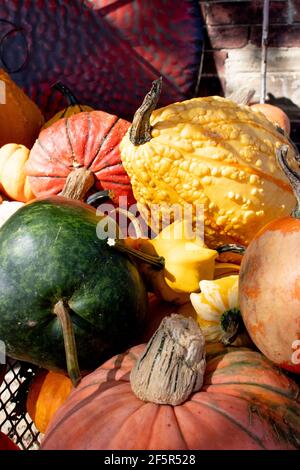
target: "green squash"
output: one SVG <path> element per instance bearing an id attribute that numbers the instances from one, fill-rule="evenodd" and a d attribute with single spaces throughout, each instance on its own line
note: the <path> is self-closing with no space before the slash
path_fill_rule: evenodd
<path id="1" fill-rule="evenodd" d="M 54 197 L 46 199 L 37 200 L 19 209 L 0 229 L 0 339 L 5 342 L 8 355 L 40 366 L 52 370 L 68 371 L 74 382 L 78 381 L 76 374 L 76 350 L 81 371 L 93 369 L 106 359 L 132 345 L 145 319 L 147 308 L 147 297 L 144 285 L 135 264 L 129 257 L 109 246 L 106 239 L 99 239 L 95 231 L 100 218 L 96 216 L 96 211 L 85 204 L 60 197 Z"/>

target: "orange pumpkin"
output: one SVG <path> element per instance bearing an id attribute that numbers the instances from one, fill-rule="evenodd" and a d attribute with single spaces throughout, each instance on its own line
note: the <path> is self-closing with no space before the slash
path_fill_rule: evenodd
<path id="1" fill-rule="evenodd" d="M 200 351 L 196 342 L 191 341 L 187 349 L 191 352 L 190 346 L 197 349 L 196 356 L 189 356 L 184 349 L 181 357 L 178 337 L 171 328 L 167 334 L 159 335 L 157 331 L 147 346 L 141 345 L 113 358 L 84 378 L 80 384 L 71 394 L 52 420 L 42 443 L 42 449 L 72 449 L 165 450 L 196 449 L 200 450 L 223 449 L 295 449 L 300 447 L 300 416 L 299 387 L 259 353 L 246 349 L 227 348 L 219 344 L 211 344 L 207 346 L 206 368 L 202 389 L 194 392 L 182 403 L 177 405 L 159 404 L 161 395 L 156 395 L 160 399 L 143 401 L 133 393 L 129 377 L 138 381 L 151 378 L 149 389 L 154 384 L 158 392 L 172 380 L 171 395 L 184 387 L 200 386 L 203 374 L 203 355 L 200 356 L 200 369 L 196 371 L 195 359 Z M 174 348 L 165 354 L 173 339 Z M 149 376 L 142 376 L 146 366 Z M 153 361 L 148 361 L 151 349 Z M 192 380 L 186 380 L 186 374 L 191 375 Z M 156 343 L 155 355 L 152 346 Z M 164 380 L 165 371 L 169 380 Z"/>
<path id="2" fill-rule="evenodd" d="M 259 232 L 250 244 L 246 251 L 241 264 L 239 288 L 239 304 L 245 325 L 254 343 L 267 357 L 278 365 L 296 373 L 300 374 L 300 266 L 299 262 L 300 254 L 300 177 L 287 161 L 287 148 L 283 147 L 277 153 L 279 163 L 290 181 L 298 201 L 297 207 L 290 217 L 285 217 L 270 223 Z"/>
<path id="3" fill-rule="evenodd" d="M 72 384 L 70 379 L 62 374 L 50 371 L 43 370 L 39 370 L 30 385 L 26 404 L 28 412 L 36 427 L 41 433 L 45 433 L 49 423 L 55 413 L 68 397 L 72 388 Z"/>
<path id="4" fill-rule="evenodd" d="M 0 147 L 8 143 L 15 142 L 26 146 L 30 149 L 38 135 L 40 130 L 44 123 L 44 119 L 39 109 L 33 101 L 15 84 L 4 70 L 0 68 Z"/>
<path id="5" fill-rule="evenodd" d="M 10 438 L 0 431 L 0 451 L 7 451 L 16 450 L 20 450 L 19 448 Z"/>
<path id="6" fill-rule="evenodd" d="M 30 151 L 24 145 L 14 144 L 5 144 L 0 150 L 0 190 L 12 199 L 21 202 L 26 202 L 35 198 L 35 197 L 30 187 L 29 180 L 25 173 L 25 164 L 29 157 Z"/>
<path id="7" fill-rule="evenodd" d="M 280 108 L 276 106 L 266 103 L 258 103 L 250 106 L 252 110 L 260 112 L 268 119 L 274 124 L 276 124 L 280 127 L 289 135 L 291 130 L 290 120 L 286 113 Z"/>

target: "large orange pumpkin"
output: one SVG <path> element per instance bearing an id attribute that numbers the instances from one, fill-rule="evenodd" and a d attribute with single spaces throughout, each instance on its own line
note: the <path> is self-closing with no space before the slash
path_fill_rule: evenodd
<path id="1" fill-rule="evenodd" d="M 245 325 L 254 343 L 268 358 L 277 364 L 289 370 L 300 374 L 300 266 L 299 262 L 300 254 L 300 177 L 287 161 L 287 149 L 283 147 L 277 153 L 279 162 L 290 181 L 298 201 L 297 207 L 290 217 L 285 217 L 270 223 L 259 232 L 250 244 L 246 251 L 241 264 L 239 288 L 239 304 Z"/>
<path id="2" fill-rule="evenodd" d="M 78 113 L 68 118 L 61 119 L 40 133 L 39 137 L 32 149 L 27 164 L 27 172 L 32 190 L 36 195 L 41 197 L 61 193 L 67 183 L 78 187 L 82 186 L 83 190 L 73 195 L 72 189 L 63 193 L 63 195 L 83 200 L 87 191 L 95 182 L 96 189 L 110 190 L 110 197 L 117 203 L 120 196 L 127 196 L 129 204 L 134 202 L 129 178 L 122 165 L 119 149 L 119 144 L 129 127 L 130 123 L 113 115 L 100 111 Z"/>
<path id="3" fill-rule="evenodd" d="M 136 346 L 125 353 L 114 357 L 82 380 L 81 384 L 74 390 L 55 416 L 47 430 L 41 449 L 97 449 L 130 450 L 137 449 L 164 450 L 195 449 L 203 450 L 216 449 L 293 449 L 300 448 L 300 407 L 298 386 L 259 353 L 246 349 L 227 348 L 219 344 L 212 344 L 207 347 L 206 369 L 202 389 L 194 393 L 182 404 L 173 406 L 141 401 L 133 392 L 129 380 L 129 376 L 139 356 L 139 364 L 147 362 L 151 340 L 145 350 L 145 345 Z M 181 388 L 183 377 L 175 365 L 169 372 L 177 386 Z M 164 347 L 162 337 L 159 351 L 155 360 L 162 361 L 161 351 Z M 155 361 L 150 373 L 157 374 L 157 365 Z"/>
<path id="4" fill-rule="evenodd" d="M 44 122 L 44 119 L 39 109 L 33 101 L 12 81 L 7 73 L 2 69 L 0 69 L 0 147 L 8 143 L 15 142 L 31 148 Z"/>
<path id="5" fill-rule="evenodd" d="M 22 202 L 27 202 L 35 197 L 30 187 L 28 178 L 26 175 L 24 167 L 30 153 L 29 149 L 22 145 L 11 143 L 12 144 L 7 144 L 0 148 L 0 190 L 7 194 L 11 199 Z"/>

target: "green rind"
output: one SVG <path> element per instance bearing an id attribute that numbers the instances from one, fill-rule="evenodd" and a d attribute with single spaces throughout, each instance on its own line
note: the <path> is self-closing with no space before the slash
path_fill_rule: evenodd
<path id="1" fill-rule="evenodd" d="M 28 361 L 45 368 L 56 370 L 66 370 L 66 364 L 61 326 L 53 310 L 55 303 L 62 298 L 70 307 L 74 328 L 80 368 L 85 371 L 94 368 L 104 360 L 130 346 L 133 342 L 146 315 L 147 299 L 143 283 L 136 267 L 127 257 L 110 248 L 105 240 L 97 239 L 96 230 L 99 219 L 93 209 L 70 202 L 62 198 L 52 198 L 36 201 L 23 207 L 12 216 L 0 230 L 0 339 L 6 343 L 7 354 L 18 359 Z"/>

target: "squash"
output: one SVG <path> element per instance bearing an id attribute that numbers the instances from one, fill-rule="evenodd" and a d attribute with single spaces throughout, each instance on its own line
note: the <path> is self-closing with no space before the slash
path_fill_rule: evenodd
<path id="1" fill-rule="evenodd" d="M 24 205 L 23 203 L 14 201 L 3 201 L 0 205 L 0 227 L 15 213 L 18 209 Z"/>
<path id="2" fill-rule="evenodd" d="M 298 202 L 296 207 L 291 216 L 281 218 L 270 223 L 259 232 L 248 247 L 241 263 L 239 291 L 239 302 L 244 322 L 251 338 L 260 351 L 273 362 L 295 373 L 300 373 L 300 267 L 298 262 L 300 255 L 300 222 L 299 218 L 300 190 L 300 175 L 295 169 L 300 157 L 298 155 L 294 162 L 288 162 L 287 154 L 288 148 L 283 146 L 277 153 L 279 163 L 290 181 Z"/>
<path id="3" fill-rule="evenodd" d="M 20 450 L 20 448 L 6 435 L 0 431 L 0 451 L 11 451 Z"/>
<path id="4" fill-rule="evenodd" d="M 299 387 L 259 353 L 245 348 L 231 348 L 217 343 L 206 345 L 206 368 L 205 368 L 203 335 L 194 321 L 176 315 L 166 319 L 148 344 L 136 346 L 124 353 L 111 359 L 82 380 L 81 384 L 73 391 L 51 421 L 41 445 L 42 450 L 76 449 L 115 450 L 187 450 L 274 449 L 300 449 L 300 414 Z M 181 404 L 171 406 L 167 403 L 175 400 L 184 400 Z M 143 401 L 134 394 L 143 395 Z M 185 398 L 188 389 L 192 393 Z"/>
<path id="5" fill-rule="evenodd" d="M 286 113 L 280 108 L 276 106 L 272 105 L 268 103 L 257 103 L 250 106 L 252 110 L 256 112 L 260 112 L 275 125 L 279 126 L 282 129 L 289 135 L 291 130 L 290 120 Z"/>
<path id="6" fill-rule="evenodd" d="M 25 172 L 25 164 L 28 159 L 30 151 L 25 146 L 16 144 L 7 144 L 0 148 L 0 191 L 4 192 L 9 197 L 17 201 L 26 202 L 32 199 L 35 197 L 30 187 L 28 178 Z"/>
<path id="7" fill-rule="evenodd" d="M 240 314 L 238 306 L 238 275 L 234 275 L 216 280 L 203 280 L 199 282 L 200 293 L 193 293 L 190 295 L 191 303 L 191 312 L 196 312 L 197 321 L 204 335 L 207 342 L 224 342 L 224 344 L 230 344 L 236 337 L 240 321 Z"/>
<path id="8" fill-rule="evenodd" d="M 45 433 L 49 423 L 55 413 L 68 397 L 72 389 L 72 383 L 70 379 L 64 375 L 51 371 L 47 371 L 42 369 L 38 371 L 30 384 L 26 402 L 27 411 L 39 432 Z"/>
<path id="9" fill-rule="evenodd" d="M 67 372 L 74 383 L 80 380 L 80 368 L 82 372 L 93 369 L 103 360 L 131 345 L 144 323 L 147 311 L 147 297 L 143 282 L 134 263 L 124 255 L 110 248 L 107 244 L 107 234 L 97 235 L 97 225 L 103 219 L 97 216 L 95 209 L 81 202 L 57 196 L 40 200 L 36 200 L 23 206 L 0 228 L 0 253 L 1 265 L 0 288 L 0 337 L 5 343 L 9 356 L 35 364 L 46 369 Z"/>
<path id="10" fill-rule="evenodd" d="M 192 209 L 194 224 L 204 208 L 204 241 L 209 248 L 215 248 L 222 244 L 235 243 L 247 245 L 258 230 L 271 220 L 289 213 L 295 203 L 294 197 L 287 181 L 276 164 L 275 149 L 283 144 L 288 144 L 287 137 L 281 134 L 264 116 L 251 110 L 248 106 L 238 105 L 230 100 L 216 96 L 212 97 L 198 98 L 172 104 L 152 112 L 156 105 L 161 89 L 161 81 L 155 81 L 143 104 L 136 113 L 131 127 L 122 141 L 120 147 L 123 164 L 130 177 L 133 190 L 140 211 L 155 233 L 170 217 L 170 213 L 175 208 Z M 291 144 L 288 152 L 293 156 L 294 150 Z"/>
<path id="11" fill-rule="evenodd" d="M 0 68 L 1 97 L 0 95 L 0 147 L 11 142 L 15 142 L 31 148 L 40 131 L 41 128 L 44 123 L 44 119 L 39 109 L 33 101 L 14 83 L 6 72 Z"/>
<path id="12" fill-rule="evenodd" d="M 139 270 L 147 281 L 148 289 L 164 301 L 182 304 L 188 302 L 190 293 L 198 290 L 199 282 L 203 279 L 210 280 L 216 277 L 220 277 L 232 272 L 236 273 L 240 270 L 238 264 L 221 262 L 218 251 L 222 252 L 222 257 L 225 252 L 244 252 L 244 247 L 235 245 L 224 245 L 217 250 L 207 248 L 200 237 L 192 231 L 188 219 L 176 221 L 166 227 L 153 239 L 143 238 L 132 239 L 128 237 L 122 245 L 116 240 L 109 241 L 117 249 L 137 257 L 139 264 Z"/>
<path id="13" fill-rule="evenodd" d="M 43 129 L 45 129 L 49 127 L 55 122 L 62 118 L 68 118 L 73 115 L 82 112 L 86 112 L 93 111 L 93 108 L 89 106 L 80 104 L 77 99 L 68 87 L 60 82 L 58 82 L 52 87 L 63 95 L 67 102 L 67 106 L 62 110 L 58 112 L 49 120 L 44 124 Z"/>
<path id="14" fill-rule="evenodd" d="M 76 114 L 68 118 L 61 119 L 42 131 L 32 149 L 26 165 L 26 170 L 29 177 L 29 182 L 32 190 L 37 197 L 44 197 L 58 193 L 70 198 L 83 200 L 91 187 L 95 184 L 96 189 L 101 189 L 109 190 L 111 199 L 118 204 L 120 197 L 126 198 L 129 205 L 134 202 L 129 178 L 122 165 L 119 150 L 119 144 L 130 124 L 126 121 L 115 116 L 101 111 L 93 111 Z"/>

